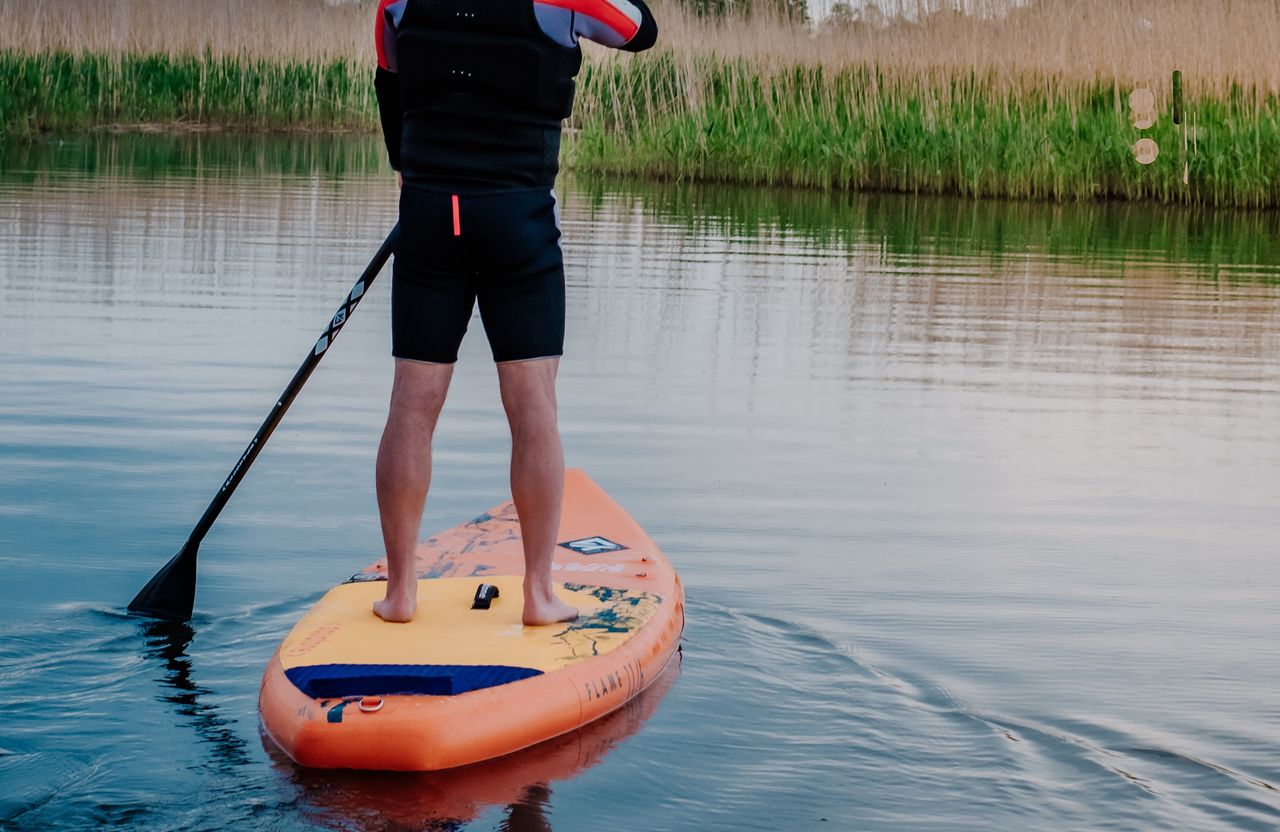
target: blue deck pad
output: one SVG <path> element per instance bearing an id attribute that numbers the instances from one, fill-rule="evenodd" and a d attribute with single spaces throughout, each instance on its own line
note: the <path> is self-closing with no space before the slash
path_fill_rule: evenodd
<path id="1" fill-rule="evenodd" d="M 539 670 L 521 667 L 494 665 L 353 664 L 324 664 L 291 668 L 285 671 L 286 677 L 305 694 L 313 698 L 330 698 L 354 696 L 404 694 L 454 695 L 513 682 L 541 674 Z"/>

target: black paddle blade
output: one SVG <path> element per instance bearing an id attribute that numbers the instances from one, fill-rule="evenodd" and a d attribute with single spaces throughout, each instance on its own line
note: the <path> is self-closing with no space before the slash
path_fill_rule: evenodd
<path id="1" fill-rule="evenodd" d="M 152 577 L 127 607 L 129 612 L 161 619 L 183 621 L 191 619 L 195 596 L 198 544 L 188 541 L 178 553 Z"/>

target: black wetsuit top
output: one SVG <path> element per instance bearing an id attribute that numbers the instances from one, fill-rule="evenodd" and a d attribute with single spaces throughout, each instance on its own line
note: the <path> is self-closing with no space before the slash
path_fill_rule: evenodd
<path id="1" fill-rule="evenodd" d="M 390 163 L 409 179 L 428 181 L 442 187 L 475 190 L 552 187 L 557 172 L 561 121 L 571 113 L 574 83 L 581 59 L 578 43 L 580 36 L 621 50 L 640 51 L 654 45 L 657 33 L 655 20 L 643 0 L 381 0 L 376 25 L 378 64 L 375 85 Z"/>

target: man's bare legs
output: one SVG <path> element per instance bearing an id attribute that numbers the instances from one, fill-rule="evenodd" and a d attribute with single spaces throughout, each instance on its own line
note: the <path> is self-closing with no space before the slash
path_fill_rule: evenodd
<path id="1" fill-rule="evenodd" d="M 547 358 L 535 360 L 502 362 L 497 365 L 502 399 L 512 433 L 511 488 L 522 532 L 525 564 L 523 623 L 536 625 L 567 621 L 577 617 L 577 611 L 554 594 L 551 568 L 560 524 L 564 476 L 564 458 L 557 422 L 555 381 L 559 358 Z"/>
<path id="2" fill-rule="evenodd" d="M 557 422 L 555 387 L 558 358 L 499 363 L 498 370 L 502 398 L 512 433 L 511 487 L 522 530 L 525 554 L 524 623 L 533 625 L 572 620 L 578 612 L 555 596 L 551 574 L 563 494 L 564 462 Z M 431 441 L 452 375 L 453 365 L 397 360 L 389 413 L 377 459 L 377 493 L 388 562 L 386 597 L 374 604 L 374 612 L 389 622 L 411 621 L 416 608 L 417 581 L 414 566 L 414 556 L 431 474 Z"/>
<path id="3" fill-rule="evenodd" d="M 453 364 L 438 364 L 397 359 L 388 419 L 379 447 L 376 470 L 376 488 L 388 564 L 388 578 L 385 598 L 373 604 L 374 613 L 387 621 L 404 622 L 411 620 L 416 608 L 417 577 L 414 567 L 415 550 L 431 476 L 431 441 L 446 396 L 453 369 Z"/>

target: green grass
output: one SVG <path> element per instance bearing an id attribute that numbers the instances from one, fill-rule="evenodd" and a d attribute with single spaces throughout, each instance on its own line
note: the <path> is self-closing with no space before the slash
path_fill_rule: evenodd
<path id="1" fill-rule="evenodd" d="M 1150 130 L 1138 132 L 1127 120 L 1127 84 L 1070 82 L 1029 73 L 1012 80 L 956 70 L 894 74 L 870 65 L 834 70 L 811 66 L 771 69 L 749 60 L 659 51 L 632 59 L 588 62 L 581 77 L 567 164 L 577 171 L 669 179 L 1054 200 L 1111 198 L 1236 207 L 1280 206 L 1280 100 L 1236 87 L 1222 96 L 1191 99 L 1185 108 L 1198 129 L 1188 185 L 1182 183 L 1179 135 L 1166 110 Z M 377 130 L 376 106 L 368 66 L 341 60 L 325 62 L 214 56 L 26 54 L 0 50 L 0 135 L 149 124 L 247 128 L 255 130 Z M 1134 160 L 1130 146 L 1142 134 L 1156 140 L 1162 152 L 1154 164 L 1143 167 Z"/>
<path id="2" fill-rule="evenodd" d="M 367 68 L 344 60 L 325 62 L 269 60 L 214 56 L 26 54 L 0 51 L 0 75 L 6 82 L 0 89 L 0 134 L 15 135 L 119 125 L 155 124 L 273 129 L 371 129 L 376 123 L 376 105 Z"/>
<path id="3" fill-rule="evenodd" d="M 743 61 L 726 61 L 704 56 L 685 62 L 661 54 L 644 61 L 593 65 L 586 67 L 577 119 L 582 131 L 573 146 L 573 165 L 584 170 L 651 177 L 835 189 L 853 188 L 988 197 L 1068 200 L 1110 198 L 1247 207 L 1280 205 L 1280 101 L 1237 89 L 1225 98 L 1188 101 L 1187 112 L 1198 128 L 1197 146 L 1190 155 L 1190 185 L 1183 185 L 1179 132 L 1166 112 L 1150 130 L 1138 131 L 1128 121 L 1127 89 L 1115 83 L 1067 84 L 1048 77 L 1022 76 L 1015 85 L 975 73 L 940 72 L 931 76 L 895 77 L 866 65 L 833 72 L 816 66 L 767 71 Z M 1134 160 L 1131 145 L 1145 134 L 1162 149 L 1155 163 L 1145 167 Z"/>

